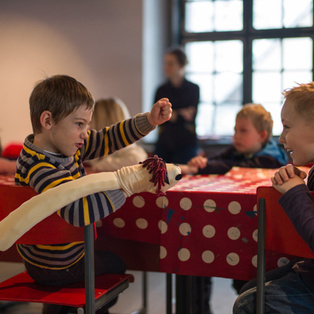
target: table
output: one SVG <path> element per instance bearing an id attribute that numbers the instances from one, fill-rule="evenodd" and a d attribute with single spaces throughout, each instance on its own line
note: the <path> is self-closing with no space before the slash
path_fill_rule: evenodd
<path id="1" fill-rule="evenodd" d="M 106 248 L 115 252 L 124 259 L 129 269 L 173 273 L 177 275 L 212 276 L 246 280 L 256 277 L 257 269 L 257 206 L 256 187 L 261 186 L 271 186 L 270 178 L 275 171 L 270 169 L 234 168 L 225 175 L 208 175 L 186 176 L 164 196 L 159 196 L 149 193 L 141 193 L 128 198 L 123 207 L 103 220 L 103 226 L 98 229 L 98 238 L 96 242 L 96 248 Z M 266 270 L 272 269 L 284 264 L 294 256 L 270 251 L 267 255 Z M 13 184 L 13 178 L 8 177 L 0 177 L 0 184 Z"/>
<path id="2" fill-rule="evenodd" d="M 98 230 L 99 237 L 111 237 L 153 244 L 160 246 L 159 257 L 159 271 L 181 275 L 213 276 L 245 280 L 249 280 L 256 277 L 257 265 L 257 210 L 256 187 L 261 186 L 271 186 L 270 178 L 275 170 L 267 169 L 234 168 L 225 175 L 212 175 L 186 176 L 174 187 L 168 191 L 166 196 L 158 197 L 149 193 L 143 193 L 130 197 L 122 208 L 105 219 L 103 227 Z M 291 256 L 273 252 L 268 255 L 266 266 L 268 270 L 286 263 Z"/>

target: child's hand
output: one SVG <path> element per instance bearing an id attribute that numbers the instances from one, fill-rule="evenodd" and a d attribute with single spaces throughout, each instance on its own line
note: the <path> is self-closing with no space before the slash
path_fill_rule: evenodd
<path id="1" fill-rule="evenodd" d="M 192 167 L 196 167 L 202 169 L 205 167 L 206 167 L 208 159 L 205 157 L 198 155 L 200 156 L 193 157 L 188 163 L 188 165 Z"/>
<path id="2" fill-rule="evenodd" d="M 182 174 L 185 175 L 192 174 L 196 174 L 198 171 L 198 167 L 195 167 L 183 164 L 179 164 L 178 166 L 180 167 L 181 171 Z"/>
<path id="3" fill-rule="evenodd" d="M 154 104 L 151 110 L 148 115 L 148 120 L 151 125 L 156 126 L 161 124 L 167 121 L 171 118 L 172 110 L 172 106 L 168 99 L 166 98 L 162 98 Z"/>
<path id="4" fill-rule="evenodd" d="M 275 189 L 282 193 L 284 193 L 296 186 L 301 184 L 305 184 L 304 180 L 307 176 L 305 172 L 302 171 L 290 164 L 280 168 L 274 175 L 271 179 L 272 184 Z"/>

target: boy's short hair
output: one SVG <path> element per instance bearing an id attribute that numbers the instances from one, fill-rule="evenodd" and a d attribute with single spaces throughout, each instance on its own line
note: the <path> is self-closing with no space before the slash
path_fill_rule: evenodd
<path id="1" fill-rule="evenodd" d="M 94 107 L 94 100 L 92 96 L 85 86 L 72 77 L 65 75 L 56 75 L 47 78 L 37 83 L 32 92 L 29 99 L 31 121 L 34 134 L 41 133 L 42 127 L 41 128 L 40 117 L 45 110 L 51 112 L 53 120 L 56 124 L 61 120 L 83 105 L 86 105 L 86 109 L 90 109 Z"/>
<path id="2" fill-rule="evenodd" d="M 241 118 L 251 119 L 252 122 L 254 126 L 258 132 L 266 131 L 267 132 L 267 136 L 265 140 L 265 143 L 269 141 L 269 140 L 272 136 L 273 121 L 270 112 L 266 111 L 266 110 L 262 105 L 258 104 L 249 103 L 249 104 L 244 105 L 241 110 L 237 113 L 236 118 L 236 119 Z"/>
<path id="3" fill-rule="evenodd" d="M 285 102 L 289 102 L 293 103 L 295 111 L 308 121 L 313 122 L 314 114 L 314 82 L 303 84 L 298 84 L 297 86 L 284 90 L 283 94 L 285 98 Z"/>

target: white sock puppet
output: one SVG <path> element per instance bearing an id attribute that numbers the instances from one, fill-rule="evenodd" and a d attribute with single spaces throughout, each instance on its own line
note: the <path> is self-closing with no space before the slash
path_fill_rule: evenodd
<path id="1" fill-rule="evenodd" d="M 38 223 L 63 207 L 81 198 L 94 193 L 112 190 L 121 189 L 125 192 L 127 196 L 145 191 L 158 194 L 165 194 L 166 191 L 177 183 L 182 177 L 180 169 L 177 165 L 163 163 L 159 157 L 155 156 L 148 159 L 141 164 L 122 168 L 114 172 L 105 172 L 89 175 L 53 188 L 35 196 L 25 202 L 0 222 L 0 250 L 4 251 L 11 247 L 20 237 Z"/>

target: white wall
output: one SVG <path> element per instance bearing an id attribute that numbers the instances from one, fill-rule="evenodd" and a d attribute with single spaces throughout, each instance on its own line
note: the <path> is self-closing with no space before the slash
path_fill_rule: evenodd
<path id="1" fill-rule="evenodd" d="M 67 74 L 73 76 L 80 81 L 91 91 L 95 98 L 110 96 L 116 96 L 124 100 L 130 109 L 131 115 L 142 111 L 142 29 L 143 5 L 142 0 L 96 0 L 92 1 L 78 0 L 55 0 L 51 1 L 29 0 L 12 0 L 8 1 L 0 0 L 0 95 L 1 99 L 0 116 L 0 137 L 3 146 L 10 142 L 22 141 L 32 131 L 29 119 L 28 99 L 35 82 L 53 74 Z"/>

